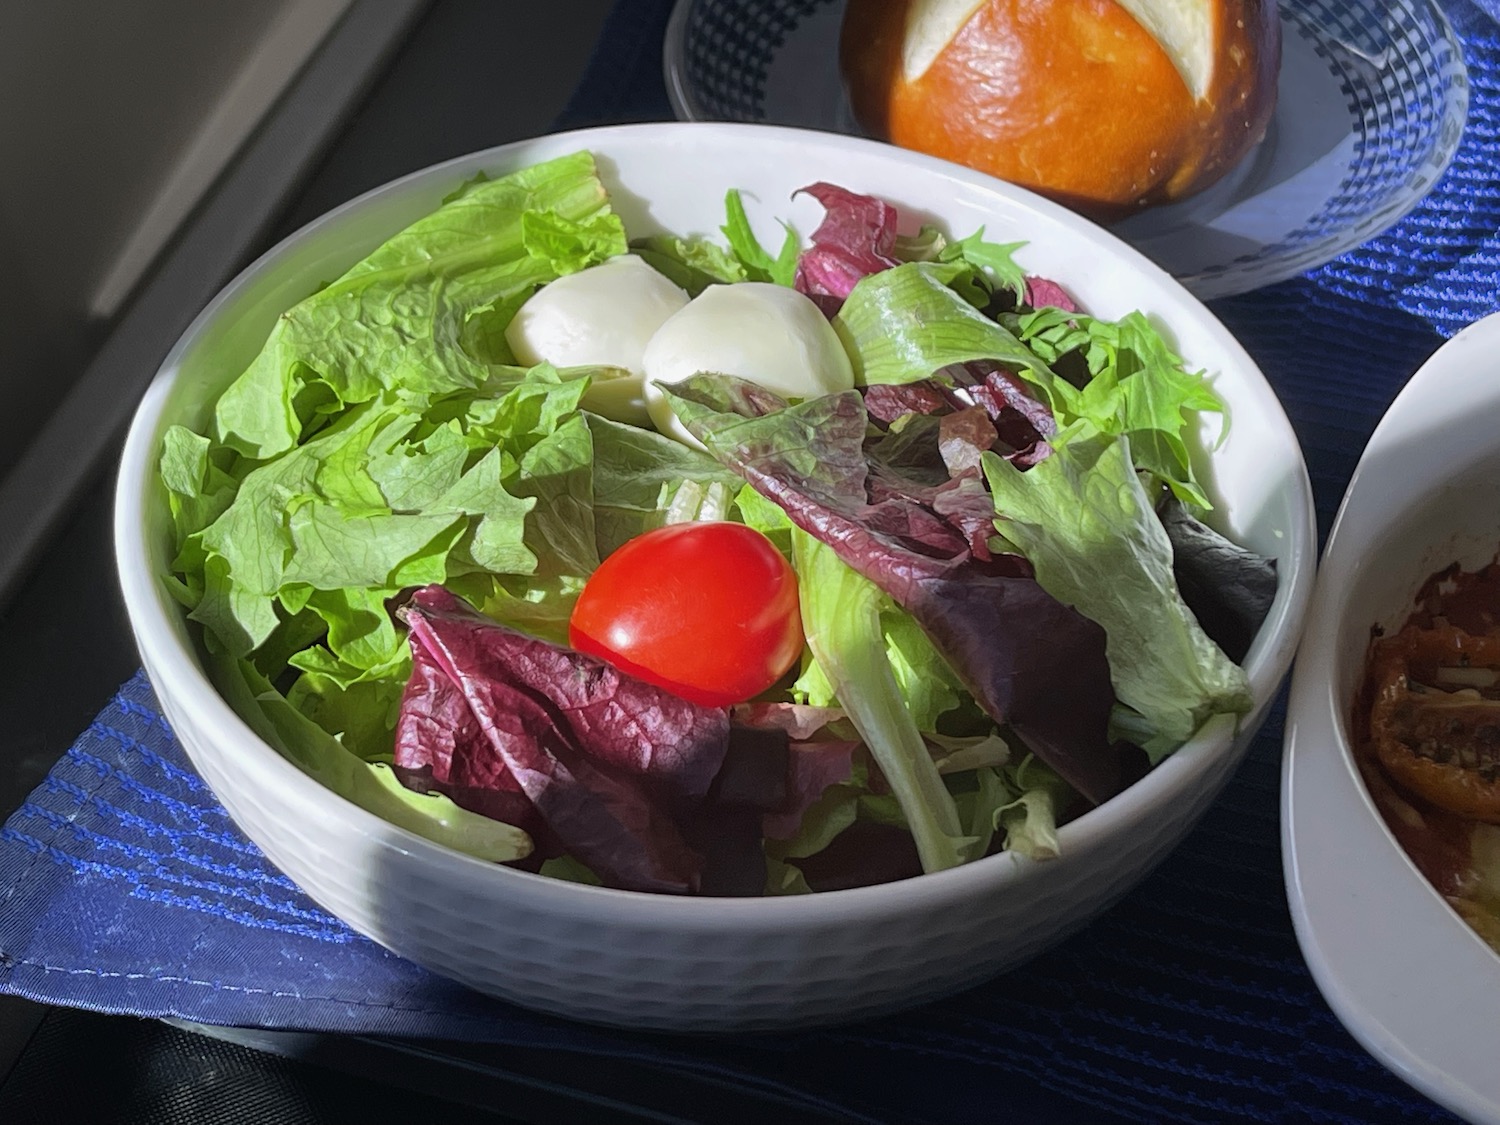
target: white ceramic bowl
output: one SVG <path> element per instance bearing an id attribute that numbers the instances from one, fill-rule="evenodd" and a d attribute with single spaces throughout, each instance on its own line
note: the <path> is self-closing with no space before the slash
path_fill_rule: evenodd
<path id="1" fill-rule="evenodd" d="M 1350 750 L 1348 723 L 1374 625 L 1392 632 L 1405 620 L 1425 579 L 1456 560 L 1468 570 L 1494 560 L 1500 545 L 1500 317 L 1494 315 L 1465 330 L 1442 347 L 1404 388 L 1370 438 L 1330 535 L 1293 681 L 1288 716 L 1282 797 L 1285 874 L 1297 936 L 1315 979 L 1336 1014 L 1367 1049 L 1406 1081 L 1472 1121 L 1500 1123 L 1500 957 L 1479 939 L 1419 873 L 1373 806 Z"/>
<path id="2" fill-rule="evenodd" d="M 590 130 L 505 146 L 422 171 L 367 194 L 306 227 L 252 265 L 203 311 L 171 353 L 139 409 L 122 460 L 116 519 L 119 566 L 126 602 L 143 660 L 166 714 L 195 765 L 248 836 L 321 905 L 385 947 L 480 990 L 547 1012 L 615 1025 L 682 1030 L 732 1030 L 837 1021 L 900 1007 L 972 985 L 1039 952 L 1099 913 L 1142 877 L 1193 825 L 1230 775 L 1289 665 L 1311 587 L 1315 553 L 1310 491 L 1299 447 L 1275 395 L 1231 335 L 1174 280 L 1124 244 L 1068 212 L 982 175 L 873 142 L 762 126 L 663 124 Z M 1216 722 L 1130 791 L 1062 829 L 1063 858 L 1040 865 L 1001 855 L 965 867 L 885 886 L 770 900 L 689 899 L 598 889 L 483 864 L 395 828 L 323 789 L 254 735 L 217 694 L 161 577 L 168 567 L 168 521 L 155 470 L 161 433 L 173 421 L 201 427 L 214 397 L 255 354 L 278 313 L 353 263 L 481 169 L 494 175 L 581 148 L 593 150 L 630 232 L 716 233 L 727 188 L 738 187 L 764 240 L 783 216 L 809 234 L 821 212 L 792 191 L 820 178 L 889 198 L 909 221 L 938 221 L 958 235 L 985 226 L 992 239 L 1029 239 L 1021 264 L 1065 283 L 1091 312 L 1114 317 L 1140 307 L 1165 327 L 1191 365 L 1210 370 L 1234 417 L 1231 435 L 1204 467 L 1228 533 L 1279 561 L 1281 591 L 1246 661 L 1257 707 L 1236 732 Z M 228 353 L 240 357 L 233 366 L 205 361 Z"/>

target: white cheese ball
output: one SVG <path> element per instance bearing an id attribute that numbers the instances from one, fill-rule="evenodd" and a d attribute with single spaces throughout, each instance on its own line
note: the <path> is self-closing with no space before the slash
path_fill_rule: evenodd
<path id="1" fill-rule="evenodd" d="M 505 338 L 517 361 L 529 367 L 544 361 L 558 367 L 597 366 L 621 369 L 619 373 L 602 373 L 596 377 L 581 405 L 616 420 L 641 425 L 648 424 L 643 393 L 643 354 L 649 341 L 665 321 L 688 304 L 688 294 L 636 255 L 620 255 L 547 284 L 521 306 L 506 329 Z"/>
<path id="2" fill-rule="evenodd" d="M 742 377 L 786 398 L 809 399 L 853 388 L 854 374 L 850 359 L 832 326 L 815 303 L 792 288 L 769 283 L 750 282 L 711 286 L 663 324 L 647 345 L 644 356 L 646 407 L 658 430 L 690 445 L 703 448 L 678 419 L 656 383 L 674 383 L 704 372 Z"/>

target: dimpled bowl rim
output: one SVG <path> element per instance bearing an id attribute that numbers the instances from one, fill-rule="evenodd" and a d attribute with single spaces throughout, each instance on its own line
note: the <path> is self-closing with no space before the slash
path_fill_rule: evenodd
<path id="1" fill-rule="evenodd" d="M 268 277 L 301 243 L 398 194 L 438 183 L 450 188 L 481 168 L 513 168 L 586 147 L 609 159 L 646 145 L 673 159 L 729 142 L 786 158 L 814 152 L 831 165 L 843 154 L 879 163 L 894 177 L 964 192 L 1034 220 L 1155 290 L 1153 308 L 1178 334 L 1190 324 L 1220 351 L 1219 380 L 1231 379 L 1235 395 L 1252 402 L 1265 423 L 1263 456 L 1283 473 L 1266 502 L 1284 501 L 1290 517 L 1278 531 L 1281 585 L 1269 616 L 1245 662 L 1256 703 L 1236 738 L 1225 723 L 1213 723 L 1123 794 L 1060 829 L 1064 852 L 1088 852 L 1162 814 L 1227 754 L 1243 751 L 1290 664 L 1311 589 L 1316 546 L 1311 492 L 1301 451 L 1278 400 L 1248 355 L 1221 324 L 1175 280 L 1120 240 L 1069 211 L 1018 188 L 946 162 L 856 138 L 762 125 L 663 123 L 586 129 L 502 145 L 411 173 L 345 203 L 289 236 L 244 270 L 199 314 L 167 356 L 135 415 L 121 459 L 115 510 L 117 563 L 128 616 L 158 692 L 204 729 L 216 731 L 215 755 L 244 756 L 270 784 L 309 793 L 345 826 L 427 865 L 462 869 L 492 882 L 495 892 L 563 916 L 705 932 L 733 931 L 753 919 L 757 928 L 795 930 L 817 922 L 846 924 L 937 908 L 1045 874 L 1046 866 L 1005 854 L 902 882 L 801 896 L 742 899 L 700 899 L 597 888 L 497 866 L 450 850 L 368 814 L 320 785 L 260 739 L 217 693 L 182 631 L 182 612 L 159 578 L 148 530 L 148 510 L 155 499 L 156 456 L 169 399 L 186 354 L 251 285 Z"/>

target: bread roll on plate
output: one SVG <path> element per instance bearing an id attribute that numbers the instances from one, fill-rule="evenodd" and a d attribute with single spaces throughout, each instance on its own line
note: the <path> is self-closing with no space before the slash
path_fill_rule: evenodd
<path id="1" fill-rule="evenodd" d="M 1282 32 L 1275 0 L 847 0 L 840 45 L 840 66 L 856 119 L 871 135 L 975 168 L 1042 193 L 1096 218 L 1114 219 L 1148 206 L 1179 200 L 1207 187 L 1228 172 L 1262 139 L 1275 107 Z"/>

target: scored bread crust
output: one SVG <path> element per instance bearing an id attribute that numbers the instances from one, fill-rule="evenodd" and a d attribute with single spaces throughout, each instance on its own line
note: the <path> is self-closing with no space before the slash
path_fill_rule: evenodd
<path id="1" fill-rule="evenodd" d="M 1146 206 L 1182 199 L 1219 179 L 1261 140 L 1274 110 L 1280 55 L 1280 21 L 1274 0 L 1210 0 L 1217 62 L 1203 99 L 1195 100 L 1172 60 L 1146 29 L 1115 0 L 984 0 L 920 75 L 905 74 L 902 59 L 910 9 L 919 0 L 848 0 L 841 37 L 840 64 L 855 117 L 867 132 L 895 144 L 942 157 L 1031 188 L 1098 218 L 1116 218 Z"/>

